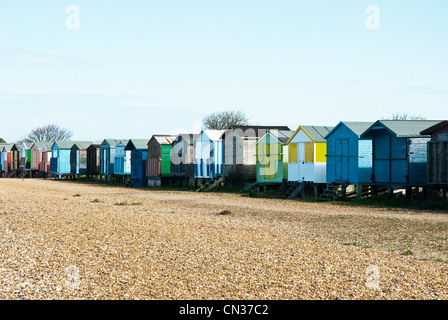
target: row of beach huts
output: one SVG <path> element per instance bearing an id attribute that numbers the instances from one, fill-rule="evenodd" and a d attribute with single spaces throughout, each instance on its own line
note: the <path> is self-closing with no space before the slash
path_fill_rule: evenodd
<path id="1" fill-rule="evenodd" d="M 253 190 L 279 192 L 283 198 L 292 199 L 301 194 L 328 199 L 334 199 L 351 195 L 359 197 L 384 192 L 391 194 L 401 192 L 412 198 L 413 190 L 423 190 L 438 189 L 445 200 L 448 187 L 448 120 L 379 120 L 375 122 L 340 122 L 335 126 L 299 125 L 294 132 L 285 126 L 232 126 L 225 130 L 203 130 L 197 134 L 155 135 L 148 139 L 105 139 L 101 141 L 65 141 L 22 143 L 0 143 L 0 171 L 2 177 L 39 177 L 74 178 L 82 176 L 105 182 L 119 181 L 135 187 L 185 184 L 206 191 L 225 184 L 243 186 L 246 191 Z"/>

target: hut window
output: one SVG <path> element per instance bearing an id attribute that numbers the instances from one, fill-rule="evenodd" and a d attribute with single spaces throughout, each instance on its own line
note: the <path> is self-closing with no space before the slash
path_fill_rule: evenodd
<path id="1" fill-rule="evenodd" d="M 289 153 L 288 158 L 289 156 L 289 162 L 292 163 L 297 163 L 298 159 L 298 155 L 297 148 L 298 147 L 297 143 L 290 143 L 289 146 Z"/>
<path id="2" fill-rule="evenodd" d="M 310 163 L 314 162 L 314 143 L 310 142 L 312 143 L 307 142 L 306 144 L 305 142 L 305 161 L 306 163 Z"/>

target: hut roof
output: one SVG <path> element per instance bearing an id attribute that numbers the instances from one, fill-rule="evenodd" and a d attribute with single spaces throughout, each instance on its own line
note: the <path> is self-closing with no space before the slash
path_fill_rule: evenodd
<path id="1" fill-rule="evenodd" d="M 262 140 L 262 138 L 268 135 L 268 134 L 273 136 L 276 139 L 283 144 L 286 144 L 287 142 L 294 133 L 294 131 L 288 130 L 274 130 L 270 131 L 270 130 L 260 138 L 257 142 L 257 143 Z"/>
<path id="2" fill-rule="evenodd" d="M 217 141 L 221 140 L 222 136 L 225 131 L 226 130 L 218 130 L 206 129 L 202 131 L 204 132 L 203 133 L 207 135 L 212 141 Z"/>
<path id="3" fill-rule="evenodd" d="M 0 137 L 0 144 L 4 144 L 7 143 L 4 139 Z"/>
<path id="4" fill-rule="evenodd" d="M 147 149 L 148 147 L 147 145 L 149 141 L 149 139 L 129 139 L 126 145 L 126 150 L 130 150 L 132 147 L 133 146 L 137 149 Z"/>
<path id="5" fill-rule="evenodd" d="M 420 134 L 425 135 L 430 135 L 436 131 L 437 131 L 448 126 L 448 120 L 444 120 L 420 132 Z"/>
<path id="6" fill-rule="evenodd" d="M 397 137 L 427 137 L 427 135 L 420 134 L 420 132 L 441 122 L 440 120 L 378 120 L 371 125 L 365 132 L 361 134 L 361 137 L 365 137 L 369 136 L 372 130 L 380 129 L 384 129 L 388 131 Z"/>
<path id="7" fill-rule="evenodd" d="M 34 142 L 32 146 L 34 146 L 38 149 L 40 149 L 44 146 L 48 147 L 46 148 L 52 147 L 50 146 L 54 143 L 52 142 Z"/>
<path id="8" fill-rule="evenodd" d="M 5 147 L 6 151 L 8 151 L 9 152 L 14 145 L 13 143 L 4 143 L 0 144 L 0 150 L 3 150 Z"/>
<path id="9" fill-rule="evenodd" d="M 151 139 L 155 139 L 159 144 L 168 145 L 172 144 L 173 142 L 176 138 L 176 136 L 168 135 L 153 135 Z M 149 145 L 149 140 L 148 143 Z"/>
<path id="10" fill-rule="evenodd" d="M 290 130 L 290 128 L 286 126 L 270 126 L 242 125 L 239 125 L 235 126 L 230 126 L 229 129 L 241 131 L 243 132 L 243 137 L 249 136 L 253 131 L 255 134 L 254 138 L 259 138 L 265 134 L 268 130 L 279 130 L 286 131 Z"/>
<path id="11" fill-rule="evenodd" d="M 360 137 L 362 133 L 366 131 L 373 123 L 374 122 L 356 122 L 346 121 L 342 121 L 332 129 L 325 137 L 325 139 L 326 139 L 342 125 L 344 125 L 350 129 L 352 131 L 359 137 Z"/>
<path id="12" fill-rule="evenodd" d="M 105 144 L 106 143 L 110 145 L 111 146 L 115 146 L 119 144 L 121 142 L 122 142 L 126 145 L 128 141 L 128 139 L 104 139 L 101 143 L 101 144 Z"/>

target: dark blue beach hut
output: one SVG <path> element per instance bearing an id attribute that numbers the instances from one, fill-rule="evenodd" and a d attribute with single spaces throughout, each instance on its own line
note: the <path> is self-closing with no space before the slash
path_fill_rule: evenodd
<path id="1" fill-rule="evenodd" d="M 378 120 L 371 125 L 360 137 L 362 139 L 372 139 L 372 181 L 375 186 L 391 189 L 414 187 L 422 187 L 427 185 L 426 171 L 427 161 L 427 143 L 430 139 L 430 135 L 423 135 L 419 133 L 424 130 L 440 122 L 431 120 Z"/>
<path id="2" fill-rule="evenodd" d="M 148 151 L 148 145 L 149 139 L 130 139 L 127 144 L 125 148 L 126 151 L 131 151 L 131 171 L 129 185 L 137 187 L 146 186 L 148 185 L 148 182 L 146 174 L 146 162 Z"/>

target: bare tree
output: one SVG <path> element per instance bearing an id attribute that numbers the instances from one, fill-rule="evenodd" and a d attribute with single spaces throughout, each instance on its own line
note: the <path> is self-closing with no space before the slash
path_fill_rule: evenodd
<path id="1" fill-rule="evenodd" d="M 69 130 L 65 128 L 61 128 L 61 127 L 55 124 L 49 124 L 44 126 L 32 129 L 32 131 L 24 138 L 20 142 L 38 142 L 53 141 L 68 140 L 72 137 L 73 133 Z"/>
<path id="2" fill-rule="evenodd" d="M 224 111 L 220 112 L 212 113 L 204 117 L 202 121 L 202 125 L 203 129 L 207 129 L 224 130 L 228 128 L 233 125 L 247 125 L 249 120 L 248 116 L 242 111 L 236 111 L 232 110 L 230 111 Z"/>
<path id="3" fill-rule="evenodd" d="M 425 117 L 421 115 L 410 115 L 406 113 L 393 113 L 392 116 L 388 117 L 383 117 L 382 121 L 383 120 L 426 120 L 426 117 Z"/>

